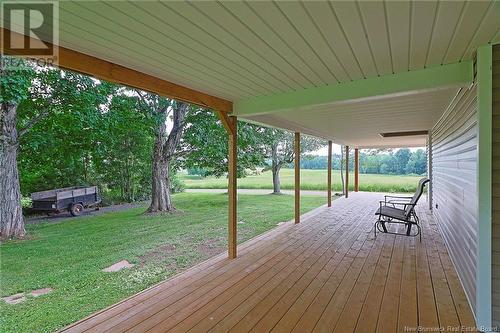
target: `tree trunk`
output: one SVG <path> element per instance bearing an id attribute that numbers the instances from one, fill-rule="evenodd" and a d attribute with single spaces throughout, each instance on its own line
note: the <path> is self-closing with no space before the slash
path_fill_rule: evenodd
<path id="1" fill-rule="evenodd" d="M 164 117 L 160 117 L 158 125 L 153 155 L 152 172 L 152 199 L 151 204 L 148 210 L 149 213 L 160 212 L 170 212 L 175 210 L 172 201 L 170 190 L 170 163 L 175 154 L 177 148 L 180 142 L 185 124 L 184 122 L 187 111 L 190 105 L 182 102 L 177 102 L 173 109 L 173 122 L 170 134 L 167 135 L 166 110 L 163 113 Z"/>
<path id="2" fill-rule="evenodd" d="M 170 188 L 169 169 L 169 162 L 170 161 L 155 157 L 153 161 L 152 178 L 152 200 L 148 212 L 170 212 L 175 210 L 171 198 Z"/>
<path id="3" fill-rule="evenodd" d="M 273 183 L 273 194 L 281 194 L 280 187 L 280 174 L 279 176 L 280 168 L 282 168 L 278 166 L 274 167 L 274 165 L 272 169 Z"/>
<path id="4" fill-rule="evenodd" d="M 277 144 L 272 146 L 272 167 L 273 187 L 273 194 L 281 194 L 280 185 L 280 177 L 279 173 L 281 168 L 281 163 L 279 163 L 277 153 Z"/>
<path id="5" fill-rule="evenodd" d="M 158 212 L 169 212 L 174 210 L 171 198 L 169 182 L 169 161 L 164 158 L 164 151 L 167 140 L 167 126 L 165 120 L 161 119 L 157 130 L 153 155 L 152 172 L 152 200 L 148 211 L 149 213 Z"/>
<path id="6" fill-rule="evenodd" d="M 0 136 L 1 140 L 0 155 L 0 239 L 17 238 L 23 238 L 25 235 L 24 221 L 22 213 L 21 198 L 19 178 L 17 163 L 18 135 L 16 127 L 17 119 L 17 106 L 14 104 L 1 103 L 1 114 L 0 123 L 1 129 Z"/>
<path id="7" fill-rule="evenodd" d="M 131 177 L 128 157 L 125 161 L 125 165 L 124 169 L 125 175 L 125 200 L 128 202 L 132 202 L 133 200 L 132 196 L 131 183 Z"/>

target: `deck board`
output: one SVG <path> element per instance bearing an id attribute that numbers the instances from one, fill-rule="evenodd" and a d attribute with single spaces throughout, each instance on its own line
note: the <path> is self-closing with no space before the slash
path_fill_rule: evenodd
<path id="1" fill-rule="evenodd" d="M 239 257 L 234 260 L 226 259 L 223 253 L 149 289 L 67 327 L 64 332 L 241 332 L 396 332 L 419 326 L 429 327 L 472 326 L 474 321 L 470 308 L 435 221 L 422 202 L 418 210 L 424 232 L 422 242 L 415 238 L 382 234 L 374 238 L 373 231 L 374 213 L 382 194 L 358 193 L 334 201 L 331 208 L 321 207 L 303 216 L 301 224 L 286 223 L 239 246 Z"/>

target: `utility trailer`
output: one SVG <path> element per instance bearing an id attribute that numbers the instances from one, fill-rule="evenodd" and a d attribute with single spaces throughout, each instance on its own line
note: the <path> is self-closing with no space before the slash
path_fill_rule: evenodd
<path id="1" fill-rule="evenodd" d="M 97 186 L 91 186 L 89 187 L 70 187 L 32 193 L 31 195 L 33 211 L 40 211 L 48 213 L 59 213 L 66 210 L 70 212 L 72 216 L 77 216 L 81 214 L 86 207 L 97 207 L 101 201 Z"/>

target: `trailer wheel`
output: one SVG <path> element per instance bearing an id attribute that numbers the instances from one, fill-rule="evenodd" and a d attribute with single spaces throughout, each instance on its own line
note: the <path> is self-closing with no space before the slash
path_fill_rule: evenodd
<path id="1" fill-rule="evenodd" d="M 70 212 L 72 216 L 78 216 L 82 213 L 84 209 L 83 205 L 79 203 L 74 203 L 76 204 L 71 204 L 70 208 Z"/>

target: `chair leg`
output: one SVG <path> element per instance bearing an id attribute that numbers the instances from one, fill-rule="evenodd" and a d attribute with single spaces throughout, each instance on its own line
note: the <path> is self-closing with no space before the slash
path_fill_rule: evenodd
<path id="1" fill-rule="evenodd" d="M 385 233 L 388 233 L 387 226 L 386 228 L 385 221 L 381 220 L 380 223 L 381 224 L 383 229 Z"/>
<path id="2" fill-rule="evenodd" d="M 408 236 L 410 236 L 411 232 L 412 223 L 410 222 L 408 222 L 408 224 L 406 234 Z"/>

